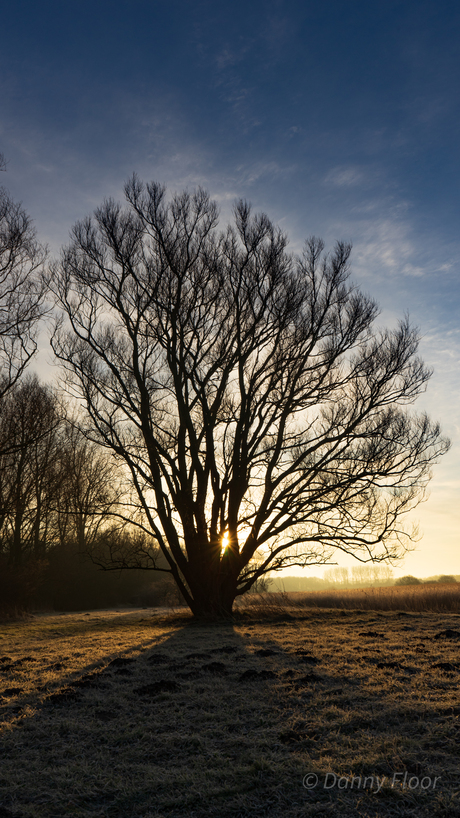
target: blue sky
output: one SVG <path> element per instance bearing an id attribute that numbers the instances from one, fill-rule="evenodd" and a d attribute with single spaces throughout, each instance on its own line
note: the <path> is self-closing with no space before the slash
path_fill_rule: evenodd
<path id="1" fill-rule="evenodd" d="M 217 198 L 225 222 L 236 197 L 247 198 L 290 233 L 292 250 L 300 249 L 307 235 L 321 235 L 329 245 L 337 238 L 353 242 L 353 278 L 382 305 L 381 322 L 391 324 L 407 310 L 422 332 L 422 356 L 436 370 L 428 390 L 418 405 L 440 421 L 455 445 L 434 472 L 429 501 L 416 513 L 425 536 L 397 573 L 460 573 L 460 239 L 459 234 L 460 132 L 460 6 L 453 2 L 347 0 L 222 2 L 166 2 L 86 0 L 33 3 L 18 0 L 3 12 L 0 60 L 0 148 L 9 164 L 1 180 L 34 218 L 41 238 L 56 255 L 75 221 L 93 210 L 105 196 L 120 197 L 123 183 L 135 170 L 142 178 L 159 180 L 175 190 L 202 184 Z M 44 374 L 48 352 L 44 348 L 38 365 Z"/>

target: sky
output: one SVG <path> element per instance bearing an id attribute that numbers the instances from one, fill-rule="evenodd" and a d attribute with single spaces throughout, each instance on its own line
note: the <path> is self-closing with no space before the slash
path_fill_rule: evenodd
<path id="1" fill-rule="evenodd" d="M 307 236 L 320 235 L 330 248 L 338 238 L 353 242 L 352 279 L 381 304 L 380 324 L 393 325 L 405 312 L 420 329 L 422 357 L 435 370 L 427 391 L 417 402 L 416 410 L 427 410 L 452 440 L 452 449 L 434 469 L 430 498 L 411 517 L 420 522 L 422 538 L 394 575 L 460 573 L 460 238 L 459 233 L 460 123 L 460 4 L 441 0 L 315 0 L 189 1 L 45 0 L 40 3 L 18 0 L 3 11 L 0 59 L 0 149 L 9 164 L 0 181 L 33 217 L 40 238 L 56 257 L 75 221 L 89 214 L 109 195 L 121 200 L 123 184 L 133 174 L 166 184 L 172 191 L 203 185 L 219 203 L 223 225 L 228 221 L 235 198 L 249 199 L 255 211 L 264 211 L 290 235 L 290 249 L 300 251 Z M 46 332 L 35 368 L 44 377 L 51 377 Z"/>

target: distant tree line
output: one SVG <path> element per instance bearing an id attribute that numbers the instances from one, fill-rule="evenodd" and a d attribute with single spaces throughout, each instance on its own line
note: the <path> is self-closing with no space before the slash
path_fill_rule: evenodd
<path id="1" fill-rule="evenodd" d="M 428 584 L 456 584 L 459 580 L 459 578 L 453 575 L 441 575 L 429 578 L 424 580 L 411 575 L 407 575 L 397 579 L 394 584 L 397 586 L 406 586 Z"/>
<path id="2" fill-rule="evenodd" d="M 324 576 L 325 581 L 334 585 L 345 586 L 361 587 L 373 585 L 387 585 L 392 584 L 393 573 L 391 567 L 386 564 L 373 564 L 369 565 L 359 564 L 350 569 L 345 567 L 335 567 L 325 571 Z"/>

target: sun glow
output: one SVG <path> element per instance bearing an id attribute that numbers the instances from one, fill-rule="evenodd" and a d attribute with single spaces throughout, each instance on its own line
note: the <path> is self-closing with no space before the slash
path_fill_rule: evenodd
<path id="1" fill-rule="evenodd" d="M 229 536 L 228 532 L 225 532 L 222 538 L 221 545 L 221 553 L 224 553 L 229 543 Z"/>

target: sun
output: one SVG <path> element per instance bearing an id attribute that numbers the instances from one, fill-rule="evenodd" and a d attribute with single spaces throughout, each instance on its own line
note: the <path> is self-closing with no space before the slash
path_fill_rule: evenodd
<path id="1" fill-rule="evenodd" d="M 221 543 L 221 553 L 224 553 L 229 543 L 229 535 L 227 531 L 223 535 Z"/>

